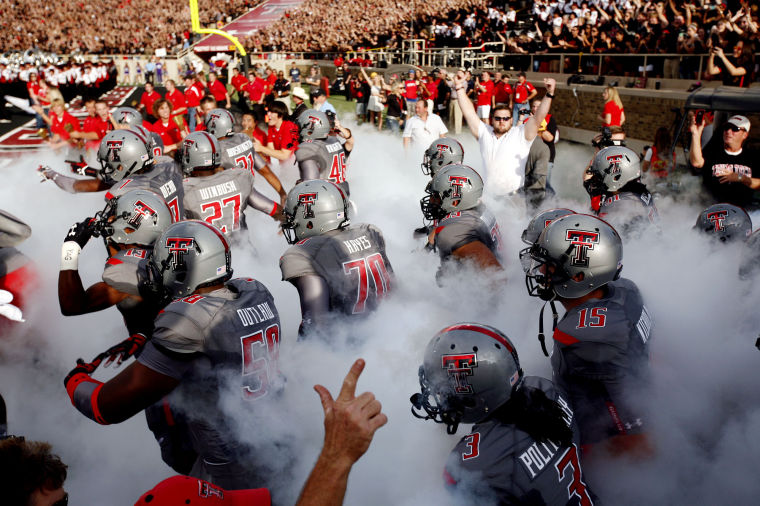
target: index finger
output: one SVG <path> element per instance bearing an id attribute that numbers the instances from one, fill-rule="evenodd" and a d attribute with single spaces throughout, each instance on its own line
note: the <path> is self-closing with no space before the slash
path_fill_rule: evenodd
<path id="1" fill-rule="evenodd" d="M 342 401 L 352 400 L 355 396 L 356 385 L 361 374 L 365 366 L 365 361 L 362 359 L 357 359 L 352 366 L 345 378 L 339 395 L 337 400 L 344 400 Z"/>

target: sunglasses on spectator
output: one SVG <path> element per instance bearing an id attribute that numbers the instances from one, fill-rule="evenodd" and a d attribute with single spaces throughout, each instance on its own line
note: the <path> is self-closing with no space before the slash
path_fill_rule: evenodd
<path id="1" fill-rule="evenodd" d="M 503 121 L 505 122 L 510 120 L 511 118 L 511 116 L 494 116 L 493 119 L 495 121 Z"/>
<path id="2" fill-rule="evenodd" d="M 745 129 L 729 123 L 730 124 L 727 124 L 725 128 L 728 130 L 730 130 L 733 132 L 742 131 L 746 131 Z"/>

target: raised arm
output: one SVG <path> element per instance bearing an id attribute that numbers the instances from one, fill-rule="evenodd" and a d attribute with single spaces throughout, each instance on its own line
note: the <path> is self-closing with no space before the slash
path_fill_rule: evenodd
<path id="1" fill-rule="evenodd" d="M 454 87 L 457 93 L 457 99 L 463 115 L 472 134 L 477 138 L 481 122 L 479 119 L 472 103 L 466 95 L 466 80 L 462 71 L 458 71 L 454 78 Z"/>

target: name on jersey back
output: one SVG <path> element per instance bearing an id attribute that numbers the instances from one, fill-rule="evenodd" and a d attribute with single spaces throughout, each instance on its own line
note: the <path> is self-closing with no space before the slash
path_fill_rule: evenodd
<path id="1" fill-rule="evenodd" d="M 237 191 L 237 189 L 234 181 L 230 181 L 222 183 L 212 186 L 199 188 L 199 192 L 202 200 L 204 200 L 217 197 L 233 192 Z"/>
<path id="2" fill-rule="evenodd" d="M 348 251 L 351 254 L 373 248 L 371 242 L 367 239 L 365 235 L 363 235 L 356 239 L 352 239 L 343 241 L 344 245 Z"/>
<path id="3" fill-rule="evenodd" d="M 240 154 L 253 149 L 253 144 L 251 140 L 247 140 L 247 141 L 226 150 L 229 157 L 233 157 Z"/>
<path id="4" fill-rule="evenodd" d="M 253 325 L 276 318 L 274 314 L 266 301 L 255 306 L 238 309 L 237 313 L 244 327 Z"/>

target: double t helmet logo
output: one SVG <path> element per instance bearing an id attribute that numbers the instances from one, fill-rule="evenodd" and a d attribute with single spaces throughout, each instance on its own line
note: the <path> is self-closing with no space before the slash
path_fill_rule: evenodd
<path id="1" fill-rule="evenodd" d="M 304 219 L 313 218 L 315 217 L 312 207 L 319 195 L 315 192 L 313 193 L 306 193 L 298 195 L 298 203 L 303 206 L 303 215 Z"/>
<path id="2" fill-rule="evenodd" d="M 471 184 L 468 178 L 464 176 L 457 176 L 453 175 L 449 177 L 449 182 L 452 189 L 451 197 L 455 199 L 463 197 L 461 191 L 465 184 Z"/>
<path id="3" fill-rule="evenodd" d="M 136 228 L 140 226 L 141 223 L 144 218 L 148 218 L 149 219 L 157 215 L 156 211 L 142 201 L 138 199 L 134 204 L 134 211 L 130 218 L 129 217 L 128 223 Z"/>
<path id="4" fill-rule="evenodd" d="M 573 247 L 574 245 L 574 256 L 571 261 L 573 266 L 588 267 L 589 263 L 588 252 L 589 251 L 594 249 L 594 245 L 599 243 L 600 238 L 600 234 L 596 232 L 581 230 L 571 230 L 566 231 L 566 241 L 570 242 Z"/>
<path id="5" fill-rule="evenodd" d="M 454 354 L 441 356 L 442 364 L 442 368 L 446 370 L 448 375 L 454 378 L 455 384 L 455 393 L 460 394 L 470 394 L 474 393 L 473 387 L 467 381 L 467 377 L 473 375 L 473 370 L 477 365 L 477 358 L 475 353 L 467 354 Z"/>
<path id="6" fill-rule="evenodd" d="M 165 246 L 168 247 L 170 264 L 175 270 L 184 264 L 184 255 L 189 252 L 190 249 L 194 247 L 194 238 L 187 238 L 171 237 L 166 240 Z"/>
<path id="7" fill-rule="evenodd" d="M 717 232 L 721 231 L 725 231 L 725 227 L 724 222 L 727 217 L 728 211 L 723 210 L 719 211 L 711 212 L 707 214 L 707 219 L 714 223 L 714 231 Z"/>

